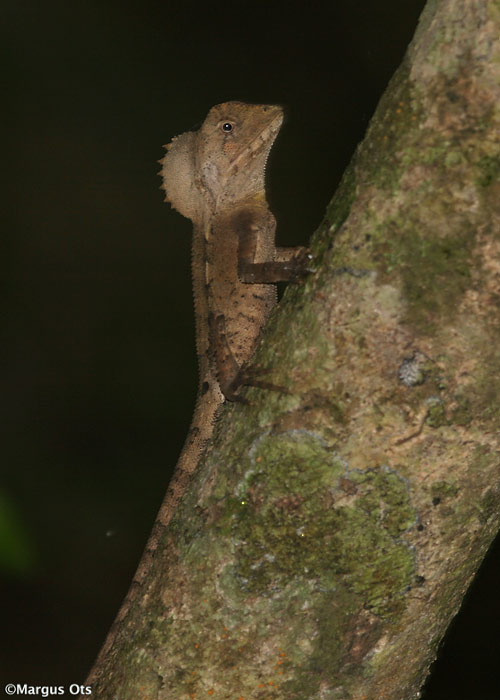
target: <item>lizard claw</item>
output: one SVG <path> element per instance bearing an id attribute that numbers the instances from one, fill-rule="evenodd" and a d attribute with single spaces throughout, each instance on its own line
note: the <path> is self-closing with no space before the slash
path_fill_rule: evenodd
<path id="1" fill-rule="evenodd" d="M 316 272 L 315 268 L 311 266 L 314 257 L 309 248 L 303 248 L 290 262 L 290 281 L 296 283 L 301 282 L 308 275 Z"/>

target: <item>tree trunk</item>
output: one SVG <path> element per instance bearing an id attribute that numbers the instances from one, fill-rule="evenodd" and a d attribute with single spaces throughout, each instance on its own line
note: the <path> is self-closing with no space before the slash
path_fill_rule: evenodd
<path id="1" fill-rule="evenodd" d="M 125 619 L 121 621 L 115 643 L 96 669 L 93 697 L 100 699 L 335 700 L 405 700 L 417 697 L 443 635 L 498 528 L 500 517 L 500 176 L 500 6 L 487 0 L 429 0 L 405 59 L 390 84 L 312 243 L 318 271 L 302 285 L 292 286 L 269 324 L 255 363 L 271 368 L 272 383 L 289 387 L 290 394 L 251 389 L 246 393 L 253 405 L 226 405 L 211 448 L 163 537 L 147 579 Z"/>

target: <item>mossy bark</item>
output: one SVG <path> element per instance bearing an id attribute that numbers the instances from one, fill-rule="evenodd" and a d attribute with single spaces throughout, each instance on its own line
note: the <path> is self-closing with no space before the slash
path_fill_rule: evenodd
<path id="1" fill-rule="evenodd" d="M 439 643 L 500 524 L 500 117 L 500 6 L 497 0 L 430 0 L 406 57 L 391 83 L 312 243 L 318 270 L 305 284 L 291 288 L 269 324 L 256 362 L 272 369 L 272 382 L 289 387 L 290 394 L 248 390 L 252 406 L 229 405 L 217 427 L 214 443 L 162 540 L 150 574 L 118 632 L 116 642 L 100 666 L 93 696 L 100 699 L 225 700 L 403 700 L 417 697 Z"/>

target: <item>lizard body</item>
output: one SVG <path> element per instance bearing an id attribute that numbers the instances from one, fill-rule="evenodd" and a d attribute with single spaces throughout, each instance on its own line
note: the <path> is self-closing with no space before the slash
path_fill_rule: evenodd
<path id="1" fill-rule="evenodd" d="M 199 131 L 186 133 L 177 137 L 168 145 L 161 172 L 167 201 L 182 214 L 193 221 L 192 269 L 195 307 L 197 348 L 200 373 L 200 387 L 218 385 L 220 399 L 238 400 L 237 387 L 247 383 L 241 371 L 251 358 L 262 328 L 276 302 L 276 287 L 271 283 L 290 280 L 304 273 L 307 255 L 304 248 L 279 249 L 275 247 L 275 220 L 267 205 L 264 189 L 264 172 L 268 154 L 282 123 L 283 115 L 281 107 L 228 102 L 212 108 Z"/>
<path id="2" fill-rule="evenodd" d="M 119 623 L 126 615 L 138 589 L 143 583 L 162 534 L 182 496 L 212 434 L 217 415 L 225 399 L 247 402 L 239 393 L 242 386 L 250 384 L 266 388 L 273 386 L 259 380 L 248 367 L 262 328 L 276 302 L 275 282 L 295 279 L 307 272 L 308 252 L 306 248 L 275 248 L 275 220 L 267 205 L 264 190 L 264 174 L 267 157 L 281 125 L 283 114 L 280 107 L 229 102 L 212 108 L 198 131 L 185 133 L 172 140 L 162 161 L 163 187 L 168 203 L 193 222 L 192 269 L 196 327 L 196 342 L 199 365 L 199 387 L 195 410 L 187 438 L 132 585 L 105 643 L 89 681 L 93 681 L 101 660 L 112 646 Z"/>

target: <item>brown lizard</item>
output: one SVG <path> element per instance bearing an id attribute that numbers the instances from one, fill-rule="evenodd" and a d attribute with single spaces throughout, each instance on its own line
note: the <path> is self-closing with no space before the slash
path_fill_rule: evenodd
<path id="1" fill-rule="evenodd" d="M 118 622 L 125 617 L 137 589 L 143 582 L 162 533 L 180 500 L 213 432 L 216 416 L 225 399 L 246 402 L 240 393 L 242 387 L 249 384 L 266 388 L 278 388 L 259 379 L 259 372 L 248 366 L 263 326 L 276 302 L 276 282 L 295 280 L 307 272 L 311 256 L 306 248 L 275 248 L 275 220 L 268 207 L 264 190 L 264 174 L 267 157 L 282 123 L 283 113 L 279 106 L 253 105 L 237 102 L 229 102 L 212 107 L 199 131 L 183 133 L 166 146 L 167 152 L 161 163 L 161 173 L 167 202 L 193 222 L 192 265 L 196 326 L 196 341 L 199 364 L 199 390 L 191 426 L 159 514 L 130 590 L 120 610 L 88 682 L 95 680 L 101 661 L 113 643 Z"/>
<path id="2" fill-rule="evenodd" d="M 171 496 L 162 507 L 159 520 L 165 524 L 184 489 L 185 474 L 193 472 L 205 445 L 212 434 L 216 415 L 225 399 L 245 402 L 239 391 L 245 384 L 273 388 L 272 384 L 260 381 L 248 364 L 254 352 L 262 328 L 277 300 L 275 283 L 299 278 L 307 272 L 311 256 L 305 247 L 275 248 L 276 222 L 266 202 L 264 176 L 267 157 L 283 121 L 283 110 L 278 106 L 245 104 L 241 102 L 228 102 L 212 107 L 198 132 L 185 132 L 168 143 L 161 171 L 167 202 L 193 222 L 192 270 L 196 325 L 196 341 L 199 366 L 199 391 L 192 423 L 172 481 Z M 172 496 L 178 478 L 184 482 L 179 497 Z"/>

